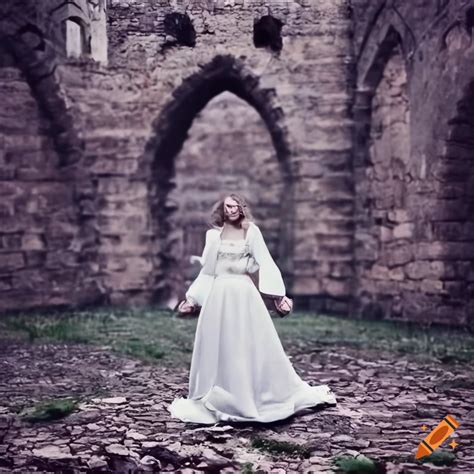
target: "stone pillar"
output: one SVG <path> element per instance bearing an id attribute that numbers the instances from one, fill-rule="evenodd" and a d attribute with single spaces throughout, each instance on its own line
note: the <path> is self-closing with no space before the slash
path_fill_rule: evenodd
<path id="1" fill-rule="evenodd" d="M 91 43 L 91 57 L 95 60 L 107 66 L 108 58 L 108 48 L 107 25 L 106 4 L 105 0 L 89 0 L 90 21 Z"/>

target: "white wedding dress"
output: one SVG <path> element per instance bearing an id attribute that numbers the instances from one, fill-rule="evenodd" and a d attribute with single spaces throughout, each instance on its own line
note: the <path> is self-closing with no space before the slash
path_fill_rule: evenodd
<path id="1" fill-rule="evenodd" d="M 190 373 L 188 398 L 177 398 L 167 407 L 172 416 L 186 422 L 213 424 L 219 421 L 237 421 L 270 422 L 286 418 L 303 409 L 321 404 L 336 404 L 336 398 L 327 385 L 311 386 L 297 375 L 283 348 L 270 315 L 260 294 L 247 272 L 251 257 L 248 244 L 243 240 L 221 240 L 216 262 L 215 278 L 208 297 L 201 309 L 196 331 Z"/>

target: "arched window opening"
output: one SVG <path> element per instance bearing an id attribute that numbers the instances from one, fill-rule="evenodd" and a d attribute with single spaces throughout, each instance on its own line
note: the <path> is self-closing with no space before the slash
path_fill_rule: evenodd
<path id="1" fill-rule="evenodd" d="M 81 19 L 75 17 L 71 17 L 65 20 L 66 53 L 68 58 L 80 58 L 90 53 L 90 45 L 88 35 L 87 35 L 85 26 Z"/>
<path id="2" fill-rule="evenodd" d="M 356 215 L 357 221 L 355 258 L 358 264 L 358 297 L 363 313 L 375 317 L 401 317 L 400 309 L 396 304 L 397 293 L 394 289 L 406 271 L 405 266 L 409 264 L 415 228 L 407 207 L 408 186 L 411 179 L 412 167 L 410 160 L 410 109 L 407 71 L 400 34 L 390 27 L 365 77 L 365 86 L 370 92 L 367 97 L 367 110 L 360 115 L 359 157 L 356 166 L 356 173 L 359 177 L 356 186 Z"/>
<path id="3" fill-rule="evenodd" d="M 474 246 L 474 195 L 473 191 L 474 187 L 474 80 L 471 80 L 457 105 L 455 114 L 447 122 L 449 131 L 445 144 L 445 151 L 432 170 L 437 183 L 437 192 L 432 212 L 426 217 L 431 222 L 433 245 L 441 245 L 441 251 L 437 263 L 439 270 L 437 277 L 444 286 L 443 304 L 447 304 L 449 310 L 464 319 L 464 323 L 472 323 L 474 311 L 474 285 L 473 281 L 474 269 L 474 259 L 472 250 Z"/>
<path id="4" fill-rule="evenodd" d="M 182 46 L 193 47 L 196 45 L 196 33 L 191 20 L 188 15 L 176 12 L 167 14 L 164 19 L 164 31 L 167 36 L 172 38 L 172 42 Z"/>
<path id="5" fill-rule="evenodd" d="M 178 292 L 186 287 L 182 280 L 190 277 L 183 270 L 183 262 L 189 268 L 189 256 L 202 251 L 202 244 L 209 217 L 210 207 L 222 192 L 241 191 L 256 208 L 254 216 L 265 231 L 269 247 L 277 259 L 284 274 L 290 274 L 292 244 L 290 237 L 294 213 L 291 208 L 293 184 L 283 111 L 275 105 L 275 91 L 258 87 L 258 79 L 243 69 L 242 65 L 231 56 L 218 56 L 200 71 L 187 79 L 173 94 L 173 99 L 164 107 L 160 116 L 154 124 L 155 134 L 146 146 L 146 155 L 151 167 L 149 190 L 153 234 L 156 243 L 155 282 L 155 302 L 169 302 L 181 296 Z M 219 122 L 219 133 L 215 132 Z"/>
<path id="6" fill-rule="evenodd" d="M 247 198 L 252 209 L 254 217 L 264 232 L 269 249 L 278 262 L 280 204 L 284 185 L 275 151 L 268 129 L 257 111 L 246 102 L 229 92 L 224 92 L 211 100 L 195 118 L 181 150 L 175 158 L 174 188 L 169 194 L 170 212 L 168 216 L 170 227 L 170 239 L 174 240 L 175 247 L 171 254 L 179 255 L 180 263 L 177 267 L 177 274 L 185 276 L 185 287 L 195 277 L 194 273 L 199 266 L 192 267 L 189 262 L 191 255 L 200 255 L 202 250 L 196 242 L 202 245 L 212 205 L 222 192 L 240 192 Z M 219 123 L 219 132 L 215 128 L 215 123 Z"/>
<path id="7" fill-rule="evenodd" d="M 265 15 L 254 23 L 253 36 L 254 44 L 256 48 L 268 48 L 275 52 L 279 53 L 282 49 L 283 45 L 281 34 L 283 23 L 270 15 Z"/>

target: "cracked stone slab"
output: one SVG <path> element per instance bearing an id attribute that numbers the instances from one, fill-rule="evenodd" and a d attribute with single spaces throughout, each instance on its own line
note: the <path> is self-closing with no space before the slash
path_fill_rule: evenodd
<path id="1" fill-rule="evenodd" d="M 4 376 L 0 382 L 2 409 L 0 413 L 0 455 L 9 472 L 18 473 L 36 469 L 35 459 L 41 463 L 40 468 L 54 470 L 68 465 L 84 469 L 143 470 L 157 468 L 169 472 L 239 471 L 246 462 L 260 472 L 334 472 L 332 460 L 337 455 L 362 455 L 382 463 L 388 472 L 429 472 L 430 468 L 414 463 L 414 450 L 423 437 L 422 424 L 433 427 L 449 412 L 461 423 L 453 436 L 459 444 L 455 452 L 456 462 L 449 472 L 474 472 L 474 458 L 471 454 L 474 443 L 474 391 L 464 386 L 471 375 L 470 366 L 419 363 L 406 357 L 401 358 L 344 348 L 327 348 L 310 357 L 304 354 L 293 355 L 292 362 L 310 384 L 318 384 L 325 377 L 338 398 L 338 406 L 322 409 L 308 409 L 286 420 L 268 424 L 217 424 L 213 426 L 191 426 L 170 418 L 166 407 L 177 394 L 186 395 L 188 373 L 186 369 L 172 369 L 150 365 L 100 349 L 80 345 L 12 343 L 6 340 L 0 347 Z M 18 415 L 18 409 L 42 400 L 73 394 L 83 397 L 78 410 L 62 420 L 36 424 L 24 421 Z M 254 437 L 294 443 L 309 448 L 311 455 L 307 459 L 268 453 L 251 447 Z M 112 373 L 121 373 L 126 367 L 134 369 L 130 377 L 108 377 Z"/>

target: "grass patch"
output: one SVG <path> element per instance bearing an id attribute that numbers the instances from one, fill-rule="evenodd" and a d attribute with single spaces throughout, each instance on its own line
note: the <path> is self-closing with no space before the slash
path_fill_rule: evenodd
<path id="1" fill-rule="evenodd" d="M 31 320 L 20 318 L 8 321 L 8 328 L 15 331 L 24 332 L 27 336 L 30 342 L 43 339 L 53 340 L 74 343 L 84 343 L 90 341 L 90 336 L 84 332 L 82 328 L 72 320 L 63 318 L 55 320 L 51 320 L 47 318 L 34 318 Z"/>
<path id="2" fill-rule="evenodd" d="M 20 417 L 27 421 L 34 422 L 42 422 L 51 421 L 63 418 L 67 416 L 71 413 L 78 407 L 79 401 L 73 398 L 64 398 L 62 399 L 55 399 L 39 403 L 32 407 L 22 410 L 19 414 Z"/>
<path id="3" fill-rule="evenodd" d="M 433 464 L 437 466 L 449 466 L 453 465 L 456 460 L 455 454 L 451 452 L 440 450 L 438 450 L 430 455 L 420 459 L 416 461 L 421 464 L 429 463 Z"/>
<path id="4" fill-rule="evenodd" d="M 166 355 L 164 351 L 160 350 L 159 346 L 149 343 L 145 343 L 138 339 L 139 340 L 131 340 L 125 341 L 122 347 L 116 347 L 119 351 L 131 356 L 137 357 L 144 360 L 153 361 L 162 359 Z"/>
<path id="5" fill-rule="evenodd" d="M 255 473 L 255 471 L 252 463 L 250 462 L 246 462 L 240 466 L 240 470 L 241 474 L 251 474 Z"/>
<path id="6" fill-rule="evenodd" d="M 302 351 L 308 350 L 308 344 L 345 346 L 354 348 L 393 352 L 399 354 L 411 354 L 422 360 L 436 359 L 446 363 L 454 363 L 459 362 L 470 363 L 474 362 L 474 335 L 469 333 L 468 329 L 440 327 L 417 326 L 403 322 L 391 321 L 374 321 L 347 319 L 339 317 L 317 316 L 305 313 L 296 313 L 290 317 L 274 320 L 283 342 L 293 347 L 300 347 Z"/>
<path id="7" fill-rule="evenodd" d="M 67 343 L 87 343 L 107 347 L 116 352 L 125 354 L 170 367 L 189 367 L 194 340 L 197 318 L 174 318 L 171 311 L 150 308 L 137 310 L 120 310 L 107 308 L 90 311 L 80 311 L 66 313 L 4 316 L 0 320 L 0 332 L 4 338 L 20 337 L 30 341 L 57 341 Z M 460 329 L 417 327 L 395 322 L 354 320 L 297 312 L 286 318 L 275 318 L 274 322 L 281 339 L 290 354 L 307 353 L 315 348 L 320 349 L 325 346 L 350 347 L 366 350 L 386 351 L 398 354 L 410 354 L 423 360 L 435 358 L 445 362 L 474 362 L 474 336 Z"/>
<path id="8" fill-rule="evenodd" d="M 371 459 L 361 454 L 355 457 L 351 456 L 339 456 L 335 458 L 333 462 L 338 469 L 343 472 L 349 474 L 375 474 L 379 472 L 379 469 L 376 463 Z"/>
<path id="9" fill-rule="evenodd" d="M 194 339 L 196 319 L 184 320 L 173 318 L 171 311 L 147 310 L 140 311 L 128 310 L 109 310 L 84 311 L 58 314 L 6 316 L 0 320 L 0 331 L 4 337 L 17 337 L 26 338 L 29 342 L 42 341 L 49 341 L 71 343 L 87 343 L 109 348 L 113 351 L 168 366 L 184 366 L 189 365 Z"/>
<path id="10" fill-rule="evenodd" d="M 271 454 L 278 455 L 284 455 L 292 457 L 299 457 L 306 458 L 310 457 L 310 450 L 306 447 L 302 445 L 296 443 L 286 442 L 287 441 L 282 442 L 274 440 L 258 437 L 254 437 L 251 441 L 251 446 L 256 449 L 267 452 Z"/>

